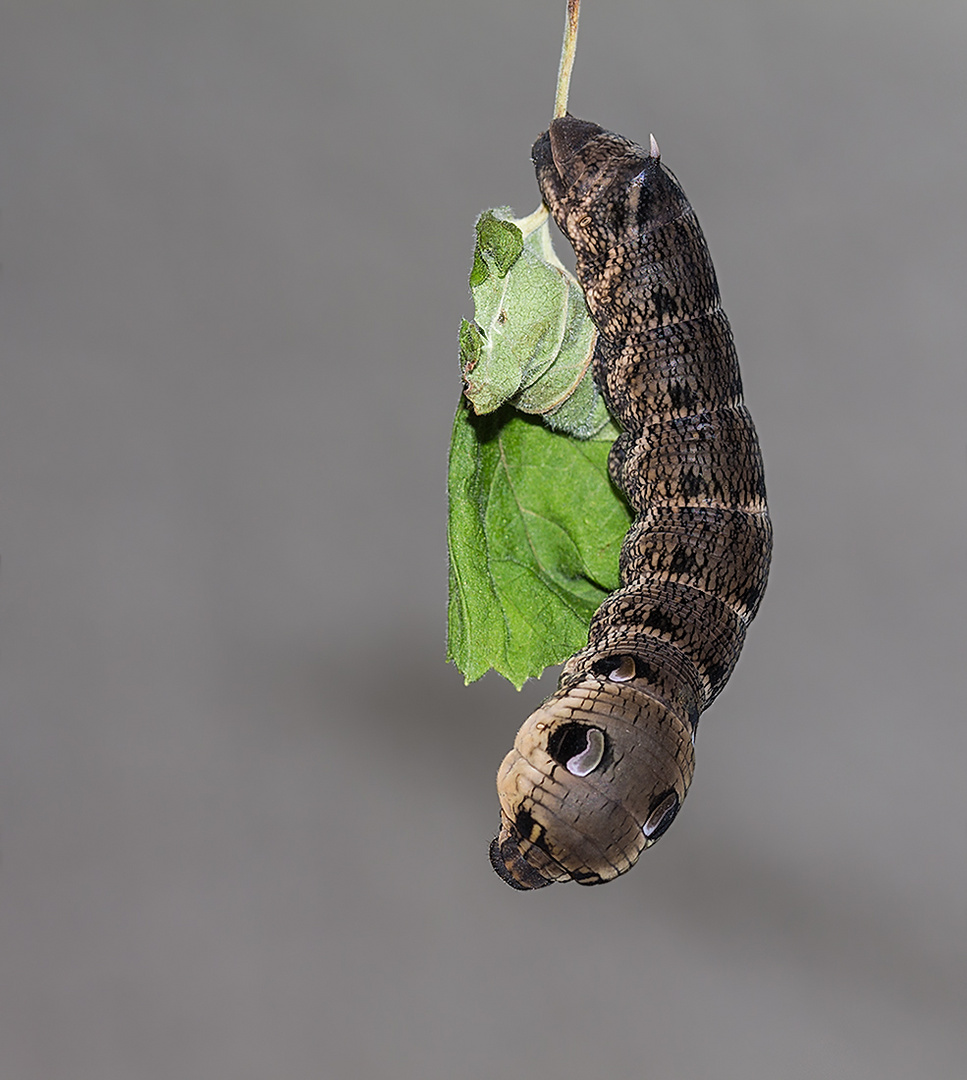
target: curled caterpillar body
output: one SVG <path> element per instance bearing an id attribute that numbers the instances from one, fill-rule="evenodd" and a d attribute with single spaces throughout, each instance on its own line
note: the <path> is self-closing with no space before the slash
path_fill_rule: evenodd
<path id="1" fill-rule="evenodd" d="M 491 860 L 500 877 L 518 889 L 533 889 L 561 880 L 595 885 L 620 875 L 668 829 L 684 800 L 694 769 L 694 737 L 698 719 L 728 680 L 765 587 L 772 544 L 756 430 L 744 405 L 736 354 L 703 233 L 677 181 L 661 162 L 653 139 L 650 152 L 598 126 L 569 116 L 554 121 L 534 145 L 533 156 L 543 199 L 575 250 L 577 274 L 599 334 L 592 368 L 609 410 L 623 428 L 608 459 L 611 476 L 637 514 L 620 556 L 621 587 L 607 598 L 591 621 L 588 645 L 564 665 L 558 690 L 525 721 L 497 776 L 502 826 L 491 847 Z"/>

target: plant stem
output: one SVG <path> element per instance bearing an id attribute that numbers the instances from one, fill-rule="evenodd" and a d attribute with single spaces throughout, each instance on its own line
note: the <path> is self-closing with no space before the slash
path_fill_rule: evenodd
<path id="1" fill-rule="evenodd" d="M 566 22 L 557 85 L 554 114 L 554 119 L 566 116 L 569 85 L 576 49 L 580 6 L 580 0 L 568 0 Z"/>
<path id="2" fill-rule="evenodd" d="M 524 239 L 541 227 L 547 221 L 549 216 L 549 212 L 546 206 L 542 203 L 536 210 L 526 217 L 521 219 L 514 219 L 514 223 L 521 231 Z"/>

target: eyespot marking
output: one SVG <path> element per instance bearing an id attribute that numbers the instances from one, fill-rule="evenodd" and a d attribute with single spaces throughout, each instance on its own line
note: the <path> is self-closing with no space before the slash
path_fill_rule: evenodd
<path id="1" fill-rule="evenodd" d="M 607 677 L 611 681 L 619 683 L 628 682 L 638 677 L 638 662 L 634 656 L 628 655 L 611 656 L 598 660 L 592 665 L 591 670 L 594 674 Z"/>
<path id="2" fill-rule="evenodd" d="M 636 665 L 634 657 L 630 656 L 625 656 L 620 659 L 619 665 L 609 672 L 608 677 L 611 681 L 620 683 L 630 681 L 636 677 Z"/>
<path id="3" fill-rule="evenodd" d="M 598 728 L 575 722 L 561 724 L 552 734 L 548 741 L 548 752 L 554 760 L 567 769 L 572 775 L 580 777 L 588 775 L 602 763 L 607 747 L 607 741 L 603 732 Z"/>
<path id="4" fill-rule="evenodd" d="M 661 797 L 651 811 L 643 827 L 643 832 L 646 838 L 653 841 L 658 839 L 668 828 L 672 824 L 680 806 L 680 800 L 677 792 L 673 790 Z"/>
<path id="5" fill-rule="evenodd" d="M 605 738 L 603 732 L 596 728 L 590 727 L 586 729 L 586 748 L 569 759 L 564 765 L 571 774 L 580 777 L 590 774 L 600 763 L 603 757 L 605 748 Z"/>

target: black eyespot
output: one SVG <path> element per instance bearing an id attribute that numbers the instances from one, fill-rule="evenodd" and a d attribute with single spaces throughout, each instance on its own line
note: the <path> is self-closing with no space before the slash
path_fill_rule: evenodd
<path id="1" fill-rule="evenodd" d="M 638 676 L 638 663 L 635 657 L 628 655 L 618 655 L 604 658 L 597 661 L 592 665 L 591 670 L 594 674 L 606 677 L 610 680 L 616 682 L 629 682 Z"/>
<path id="2" fill-rule="evenodd" d="M 585 776 L 596 769 L 603 759 L 606 748 L 606 737 L 600 729 L 587 725 L 572 722 L 561 725 L 551 735 L 548 741 L 548 751 L 552 758 L 575 776 Z"/>
<path id="3" fill-rule="evenodd" d="M 664 834 L 673 822 L 680 807 L 680 799 L 677 792 L 673 789 L 658 796 L 653 801 L 649 815 L 643 827 L 643 833 L 648 840 L 654 841 Z"/>

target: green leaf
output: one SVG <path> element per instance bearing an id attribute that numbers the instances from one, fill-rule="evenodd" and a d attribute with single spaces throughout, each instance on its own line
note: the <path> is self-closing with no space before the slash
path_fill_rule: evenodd
<path id="1" fill-rule="evenodd" d="M 515 223 L 499 218 L 491 211 L 486 211 L 479 217 L 475 227 L 477 238 L 474 261 L 470 282 L 472 288 L 478 287 L 489 277 L 491 268 L 498 278 L 503 278 L 520 255 L 523 248 L 523 237 L 521 229 Z"/>
<path id="2" fill-rule="evenodd" d="M 609 481 L 606 458 L 617 429 L 610 423 L 598 438 L 582 441 L 555 432 L 506 408 L 484 417 L 475 416 L 462 396 L 453 427 L 448 483 L 449 509 L 450 593 L 448 615 L 448 656 L 471 683 L 492 667 L 518 687 L 585 645 L 590 618 L 606 595 L 618 587 L 618 552 L 632 517 Z"/>

